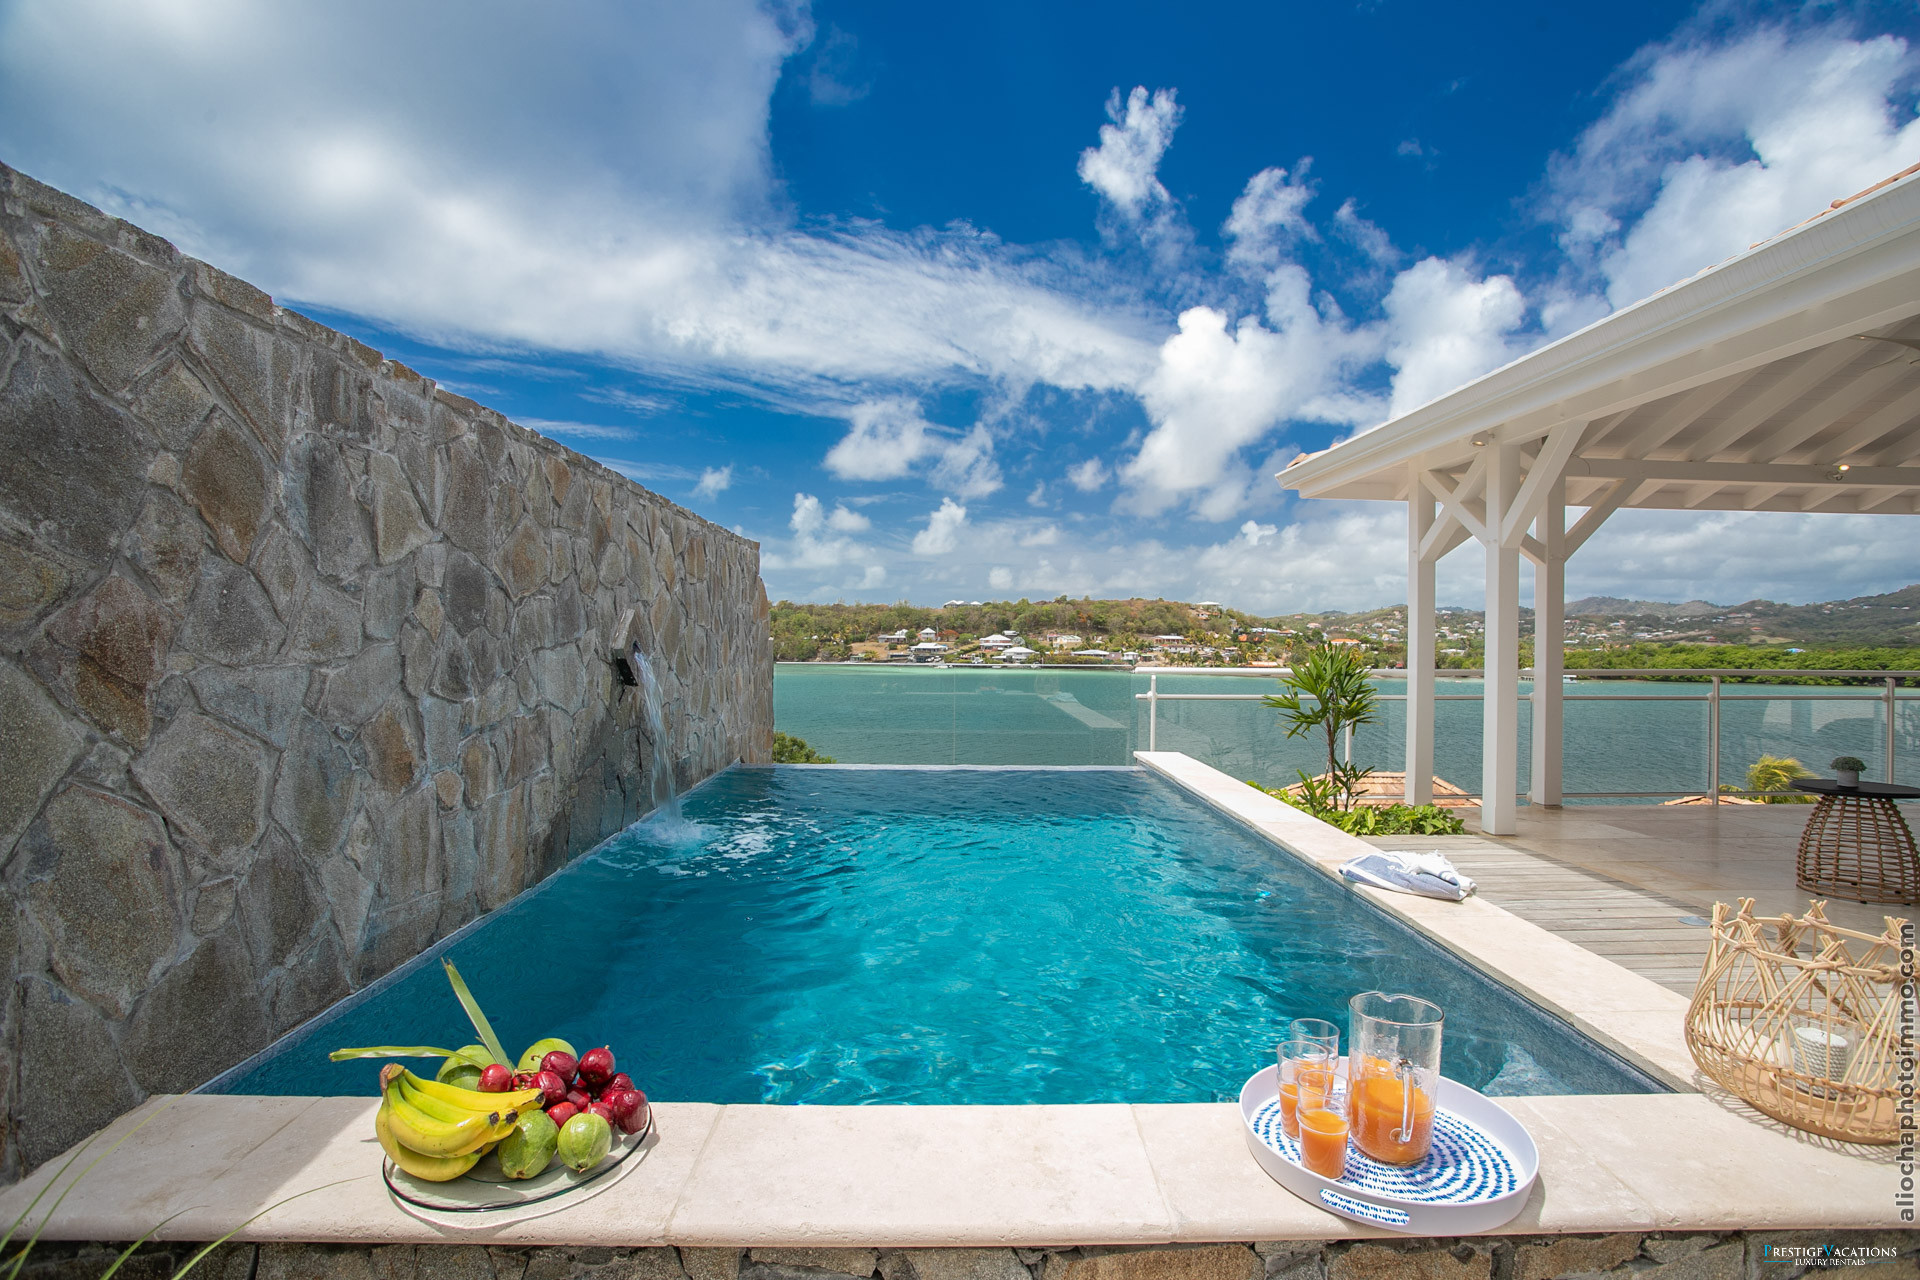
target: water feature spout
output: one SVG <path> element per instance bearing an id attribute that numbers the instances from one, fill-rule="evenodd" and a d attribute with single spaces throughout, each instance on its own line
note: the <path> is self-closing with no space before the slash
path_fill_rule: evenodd
<path id="1" fill-rule="evenodd" d="M 702 843 L 714 834 L 711 829 L 684 819 L 677 790 L 677 775 L 669 749 L 664 699 L 660 680 L 651 662 L 638 643 L 634 641 L 627 654 L 628 664 L 637 677 L 645 728 L 651 749 L 648 753 L 648 798 L 656 805 L 643 821 L 649 832 L 657 838 L 676 845 Z"/>

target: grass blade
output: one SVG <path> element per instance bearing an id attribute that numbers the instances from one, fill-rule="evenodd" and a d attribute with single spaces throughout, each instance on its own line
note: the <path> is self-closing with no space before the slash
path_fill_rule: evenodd
<path id="1" fill-rule="evenodd" d="M 184 1209 L 171 1215 L 150 1229 L 118 1255 L 112 1264 L 97 1280 L 109 1280 L 138 1248 L 168 1223 L 188 1211 Z"/>
<path id="2" fill-rule="evenodd" d="M 212 1251 L 229 1240 L 250 1224 L 276 1209 L 304 1196 L 363 1179 L 357 1177 L 337 1181 L 296 1193 L 264 1208 L 198 1251 L 173 1275 L 172 1280 L 180 1280 Z"/>
<path id="3" fill-rule="evenodd" d="M 373 1046 L 368 1047 L 336 1049 L 329 1054 L 329 1059 L 334 1062 L 377 1057 L 455 1057 L 457 1052 L 430 1046 Z"/>
<path id="4" fill-rule="evenodd" d="M 5 1280 L 17 1280 L 28 1255 L 37 1244 L 40 1236 L 68 1194 L 100 1163 L 147 1125 L 171 1107 L 180 1095 L 175 1095 L 113 1143 L 86 1165 L 53 1202 L 31 1238 L 14 1259 Z M 70 1160 L 41 1193 L 50 1188 L 74 1161 Z M 75 1159 L 83 1152 L 76 1152 Z M 37 1194 L 33 1203 L 38 1204 Z M 11 1230 L 8 1234 L 9 1241 L 12 1234 Z"/>
<path id="5" fill-rule="evenodd" d="M 0 1236 L 0 1253 L 4 1252 L 22 1223 L 30 1216 L 41 1200 L 60 1180 L 91 1144 L 94 1137 L 90 1137 L 81 1144 L 61 1167 L 42 1187 L 33 1199 L 8 1228 L 4 1236 Z"/>
<path id="6" fill-rule="evenodd" d="M 470 1019 L 483 1044 L 494 1057 L 495 1061 L 511 1069 L 514 1065 L 514 1060 L 508 1057 L 501 1043 L 451 960 L 443 958 L 443 965 L 454 992 Z"/>

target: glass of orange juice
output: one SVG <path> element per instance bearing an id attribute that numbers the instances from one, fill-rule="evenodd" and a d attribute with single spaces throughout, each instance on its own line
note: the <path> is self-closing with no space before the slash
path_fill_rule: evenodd
<path id="1" fill-rule="evenodd" d="M 1340 1056 L 1340 1032 L 1336 1024 L 1322 1019 L 1306 1018 L 1295 1018 L 1289 1025 L 1289 1038 L 1317 1041 L 1325 1044 L 1331 1057 L 1337 1061 Z"/>
<path id="2" fill-rule="evenodd" d="M 1353 1144 L 1364 1154 L 1383 1163 L 1408 1166 L 1424 1159 L 1430 1151 L 1434 1111 L 1438 1094 L 1444 1013 L 1437 1005 L 1414 996 L 1373 991 L 1354 996 L 1350 1002 L 1350 1050 L 1348 1066 L 1348 1109 Z"/>
<path id="3" fill-rule="evenodd" d="M 1282 1126 L 1288 1136 L 1298 1138 L 1297 1109 L 1302 1099 L 1324 1106 L 1332 1085 L 1333 1063 L 1324 1044 L 1311 1040 L 1291 1039 L 1281 1043 L 1277 1049 L 1278 1067 L 1277 1091 L 1281 1107 Z"/>
<path id="4" fill-rule="evenodd" d="M 1302 1165 L 1308 1170 L 1326 1178 L 1336 1180 L 1344 1174 L 1349 1136 L 1349 1120 L 1344 1110 L 1337 1105 L 1335 1099 L 1327 1098 L 1321 1106 L 1302 1105 L 1296 1110 Z"/>

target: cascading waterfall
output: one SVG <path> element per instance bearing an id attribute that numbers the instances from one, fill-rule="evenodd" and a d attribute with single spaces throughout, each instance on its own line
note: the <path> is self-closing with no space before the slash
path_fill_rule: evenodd
<path id="1" fill-rule="evenodd" d="M 643 716 L 651 747 L 648 757 L 649 799 L 659 801 L 640 824 L 656 840 L 675 845 L 689 845 L 703 843 L 715 834 L 712 829 L 686 819 L 681 810 L 675 770 L 669 753 L 664 702 L 660 682 L 649 659 L 636 642 L 630 649 L 630 661 L 638 677 Z"/>

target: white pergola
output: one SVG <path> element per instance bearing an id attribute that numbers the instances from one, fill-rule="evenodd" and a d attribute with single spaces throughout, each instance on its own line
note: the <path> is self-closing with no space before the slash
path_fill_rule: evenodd
<path id="1" fill-rule="evenodd" d="M 1389 500 L 1408 503 L 1407 799 L 1411 804 L 1431 801 L 1433 753 L 1436 561 L 1471 537 L 1483 545 L 1486 570 L 1482 826 L 1492 835 L 1514 832 L 1518 797 L 1519 558 L 1536 565 L 1531 803 L 1561 804 L 1564 563 L 1619 508 L 1920 514 L 1920 181 L 1911 170 L 1784 233 L 1360 436 L 1294 462 L 1277 478 L 1306 497 Z M 1568 508 L 1585 509 L 1568 526 Z"/>

